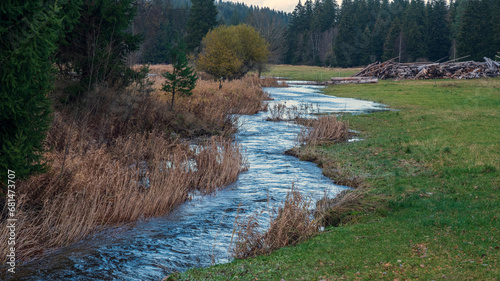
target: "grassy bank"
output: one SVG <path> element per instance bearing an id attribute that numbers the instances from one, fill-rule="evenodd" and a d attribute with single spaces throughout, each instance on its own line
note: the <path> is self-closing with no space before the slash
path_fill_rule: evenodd
<path id="1" fill-rule="evenodd" d="M 171 277 L 175 280 L 331 280 L 339 279 L 358 280 L 384 279 L 389 280 L 442 280 L 496 280 L 500 274 L 499 264 L 500 256 L 500 141 L 500 79 L 460 81 L 456 80 L 388 82 L 382 81 L 376 85 L 347 85 L 328 87 L 325 92 L 331 95 L 371 100 L 387 104 L 393 111 L 346 117 L 352 129 L 359 131 L 363 141 L 318 147 L 316 151 L 300 152 L 319 163 L 326 175 L 339 176 L 338 168 L 343 169 L 343 176 L 356 176 L 362 179 L 364 187 L 358 191 L 361 195 L 356 209 L 347 209 L 337 215 L 341 218 L 339 227 L 331 227 L 319 235 L 294 247 L 283 248 L 269 255 L 202 269 L 194 269 Z"/>
<path id="2" fill-rule="evenodd" d="M 358 72 L 362 69 L 360 68 L 329 68 L 313 66 L 306 66 L 284 65 L 271 65 L 269 71 L 262 73 L 263 76 L 282 77 L 289 78 L 293 80 L 323 81 L 330 80 L 331 77 L 339 77 L 348 76 Z"/>

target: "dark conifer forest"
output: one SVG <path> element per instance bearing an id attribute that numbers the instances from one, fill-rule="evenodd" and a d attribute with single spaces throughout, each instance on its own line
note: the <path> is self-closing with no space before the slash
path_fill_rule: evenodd
<path id="1" fill-rule="evenodd" d="M 430 61 L 445 61 L 466 56 L 471 60 L 481 60 L 485 56 L 494 58 L 500 50 L 500 1 L 494 0 L 396 0 L 345 0 L 341 1 L 329 0 L 299 0 L 293 12 L 289 13 L 238 3 L 215 1 L 206 1 L 214 4 L 218 10 L 215 25 L 234 25 L 245 23 L 256 28 L 270 44 L 271 53 L 270 63 L 278 63 L 344 67 L 359 66 L 395 58 L 401 62 Z M 142 0 L 134 23 L 135 31 L 144 34 L 145 40 L 137 62 L 163 63 L 168 62 L 165 45 L 175 41 L 189 33 L 187 31 L 191 2 L 187 0 L 158 0 L 148 1 Z"/>
<path id="2" fill-rule="evenodd" d="M 398 61 L 404 62 L 425 61 L 444 61 L 465 56 L 474 60 L 482 60 L 483 56 L 493 57 L 500 48 L 500 1 L 494 0 L 432 0 L 427 1 L 421 0 L 345 0 L 340 3 L 330 0 L 308 0 L 303 4 L 299 1 L 291 16 L 287 34 L 287 51 L 283 61 L 290 64 L 301 64 L 348 67 L 364 65 L 397 57 Z"/>

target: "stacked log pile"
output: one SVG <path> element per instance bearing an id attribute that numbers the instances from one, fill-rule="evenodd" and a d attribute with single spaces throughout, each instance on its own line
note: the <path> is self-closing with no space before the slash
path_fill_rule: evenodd
<path id="1" fill-rule="evenodd" d="M 375 77 L 379 79 L 394 79 L 398 80 L 405 79 L 440 79 L 444 78 L 453 79 L 468 79 L 488 77 L 495 77 L 500 76 L 500 63 L 485 57 L 485 62 L 477 62 L 473 61 L 457 62 L 433 63 L 416 63 L 412 64 L 402 63 L 398 63 L 391 60 L 381 63 L 378 62 L 371 64 L 361 71 L 351 77 Z"/>
<path id="2" fill-rule="evenodd" d="M 367 77 L 331 77 L 331 82 L 327 82 L 327 84 L 365 84 L 378 83 L 378 79 L 377 78 Z"/>

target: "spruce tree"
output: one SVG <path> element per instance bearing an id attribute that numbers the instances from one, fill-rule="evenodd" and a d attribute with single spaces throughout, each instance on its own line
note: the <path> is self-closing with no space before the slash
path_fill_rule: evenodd
<path id="1" fill-rule="evenodd" d="M 213 27 L 217 25 L 216 17 L 218 12 L 213 0 L 192 0 L 192 5 L 190 11 L 190 15 L 188 20 L 186 42 L 188 51 L 195 51 L 200 45 L 203 38 Z"/>
<path id="2" fill-rule="evenodd" d="M 380 8 L 378 12 L 377 17 L 373 31 L 372 37 L 371 46 L 373 53 L 376 57 L 376 60 L 381 60 L 384 53 L 384 43 L 390 28 L 392 18 L 389 9 L 389 0 L 383 0 Z"/>
<path id="3" fill-rule="evenodd" d="M 134 0 L 82 0 L 80 15 L 77 22 L 72 30 L 66 30 L 66 38 L 58 50 L 56 59 L 61 69 L 69 70 L 78 74 L 81 91 L 91 91 L 94 85 L 105 82 L 119 86 L 127 86 L 134 73 L 126 64 L 126 56 L 139 48 L 143 36 L 131 34 L 130 27 L 136 11 Z"/>
<path id="4" fill-rule="evenodd" d="M 324 0 L 323 4 L 322 5 L 322 9 L 320 14 L 320 18 L 321 30 L 325 31 L 331 28 L 335 25 L 337 17 L 338 10 L 338 6 L 334 0 Z"/>
<path id="5" fill-rule="evenodd" d="M 175 93 L 181 94 L 185 96 L 190 96 L 196 84 L 197 76 L 193 68 L 188 65 L 188 61 L 186 55 L 185 48 L 184 44 L 180 44 L 175 46 L 170 49 L 170 55 L 172 63 L 173 69 L 172 73 L 166 72 L 162 75 L 167 79 L 163 85 L 162 90 L 168 92 L 172 93 L 171 104 L 171 110 L 174 110 Z"/>
<path id="6" fill-rule="evenodd" d="M 343 0 L 342 3 L 340 17 L 338 27 L 338 35 L 335 42 L 334 51 L 337 65 L 344 67 L 355 65 L 357 63 L 356 59 L 356 55 L 357 49 L 355 45 L 355 38 L 357 34 L 355 18 L 355 12 L 354 4 L 352 0 Z"/>
<path id="7" fill-rule="evenodd" d="M 441 59 L 447 56 L 449 52 L 448 52 L 451 46 L 451 41 L 450 24 L 448 20 L 448 12 L 447 5 L 445 0 L 433 0 L 427 4 L 427 15 L 429 24 L 427 28 L 427 36 L 428 56 L 429 60 L 434 61 Z"/>
<path id="8" fill-rule="evenodd" d="M 426 21 L 425 4 L 423 0 L 412 0 L 403 13 L 402 22 L 402 28 L 404 36 L 406 39 L 406 50 L 407 56 L 405 57 L 405 61 L 414 61 L 419 58 L 424 58 L 427 56 L 426 33 L 425 34 L 427 23 Z"/>
<path id="9" fill-rule="evenodd" d="M 5 193 L 7 180 L 6 174 L 8 169 L 15 172 L 15 179 L 23 179 L 35 173 L 43 171 L 45 167 L 42 155 L 44 148 L 43 144 L 50 122 L 50 105 L 47 95 L 52 86 L 53 78 L 53 65 L 51 57 L 56 48 L 56 42 L 60 33 L 61 24 L 58 1 L 18 0 L 16 1 L 0 1 L 0 115 L 0 168 L 1 172 L 0 185 Z"/>
<path id="10" fill-rule="evenodd" d="M 492 59 L 494 54 L 495 55 L 500 56 L 500 5 L 500 1 L 495 1 L 494 4 L 492 11 L 493 17 L 492 15 L 493 33 L 494 34 L 493 41 L 494 39 L 492 46 L 493 52 Z M 497 57 L 497 60 L 500 60 L 500 58 Z"/>
<path id="11" fill-rule="evenodd" d="M 396 18 L 392 23 L 386 38 L 384 45 L 384 52 L 381 60 L 388 60 L 399 56 L 399 62 L 403 59 L 400 57 L 405 57 L 405 40 L 399 19 L 400 18 Z"/>
<path id="12" fill-rule="evenodd" d="M 491 8 L 490 1 L 486 0 L 469 0 L 467 2 L 461 19 L 458 37 L 458 55 L 461 56 L 470 55 L 472 60 L 481 60 L 485 56 L 494 56 L 495 48 L 499 47 L 493 45 L 493 26 L 490 21 L 494 17 L 491 13 Z"/>

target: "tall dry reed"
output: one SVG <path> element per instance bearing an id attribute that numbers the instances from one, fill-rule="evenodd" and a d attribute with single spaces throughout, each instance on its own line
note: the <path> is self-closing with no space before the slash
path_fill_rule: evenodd
<path id="1" fill-rule="evenodd" d="M 349 122 L 341 120 L 334 115 L 329 115 L 327 116 L 320 116 L 317 120 L 313 120 L 310 124 L 312 128 L 305 128 L 299 133 L 298 137 L 298 141 L 305 144 L 310 145 L 317 145 L 347 141 L 350 137 L 349 126 Z"/>
<path id="2" fill-rule="evenodd" d="M 239 259 L 253 257 L 258 255 L 267 254 L 277 249 L 296 244 L 318 233 L 319 229 L 317 223 L 311 217 L 311 213 L 309 209 L 310 202 L 299 192 L 292 187 L 292 190 L 288 193 L 283 207 L 279 208 L 277 211 L 273 210 L 274 216 L 271 220 L 269 228 L 264 232 L 261 231 L 261 226 L 258 220 L 259 213 L 252 215 L 244 221 L 236 223 L 236 238 L 232 252 L 233 257 Z"/>
<path id="3" fill-rule="evenodd" d="M 245 77 L 239 80 L 225 81 L 220 89 L 219 83 L 213 80 L 207 80 L 199 79 L 195 88 L 191 96 L 187 97 L 181 96 L 176 97 L 175 105 L 175 111 L 168 127 L 171 132 L 187 137 L 193 137 L 207 135 L 230 135 L 236 131 L 234 114 L 254 114 L 265 108 L 262 101 L 270 99 L 267 93 L 262 90 L 262 85 L 259 79 L 252 77 Z M 165 101 L 170 101 L 172 95 L 161 90 L 165 78 L 159 74 L 169 70 L 169 66 L 151 66 L 152 71 L 159 75 L 150 77 L 152 84 L 153 91 L 151 95 L 157 100 Z"/>
<path id="4" fill-rule="evenodd" d="M 178 141 L 168 141 L 161 134 L 153 133 L 133 134 L 126 138 L 118 138 L 112 148 L 104 147 L 92 147 L 86 151 L 54 152 L 47 156 L 52 162 L 52 168 L 48 173 L 32 177 L 18 186 L 18 191 L 22 196 L 18 215 L 16 254 L 20 258 L 29 258 L 50 249 L 67 245 L 93 233 L 103 226 L 116 225 L 154 216 L 164 215 L 188 199 L 189 191 L 198 190 L 206 194 L 235 181 L 244 161 L 237 145 L 220 137 L 207 140 L 194 151 L 189 146 Z M 0 234 L 3 240 L 7 234 L 3 222 Z M 0 254 L 5 260 L 6 248 L 1 248 Z"/>
<path id="5" fill-rule="evenodd" d="M 315 105 L 311 103 L 301 103 L 297 105 L 293 105 L 289 106 L 285 103 L 276 103 L 272 106 L 268 106 L 268 110 L 271 116 L 267 118 L 267 121 L 293 121 L 302 123 L 306 121 L 308 116 L 312 114 L 319 113 L 319 105 Z M 310 123 L 306 123 L 306 125 Z"/>

